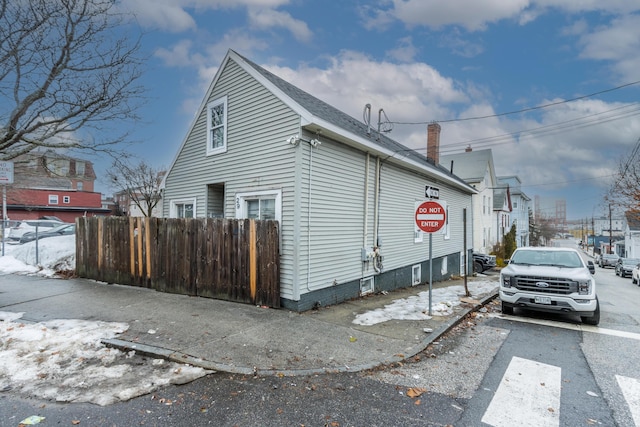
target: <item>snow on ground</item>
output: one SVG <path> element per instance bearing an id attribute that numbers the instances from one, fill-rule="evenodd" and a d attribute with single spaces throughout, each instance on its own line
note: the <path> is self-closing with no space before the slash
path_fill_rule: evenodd
<path id="1" fill-rule="evenodd" d="M 382 308 L 380 308 L 357 315 L 353 322 L 354 324 L 363 325 L 372 325 L 395 319 L 398 320 L 428 320 L 432 318 L 429 314 L 429 292 L 426 291 L 410 297 L 396 300 Z M 454 307 L 460 305 L 460 298 L 465 296 L 464 286 L 448 286 L 450 287 L 432 289 L 432 297 L 431 314 L 434 316 L 443 316 L 452 315 Z M 497 282 L 486 279 L 469 281 L 467 285 L 472 298 L 478 298 L 489 293 L 497 287 Z"/>
<path id="2" fill-rule="evenodd" d="M 54 276 L 56 271 L 75 270 L 75 235 L 64 236 L 42 239 L 38 241 L 37 252 L 36 249 L 36 242 L 31 242 L 21 245 L 5 243 L 5 256 L 0 256 L 0 275 L 14 273 L 37 274 L 51 277 Z"/>
<path id="3" fill-rule="evenodd" d="M 23 313 L 0 312 L 0 392 L 12 391 L 23 395 L 62 402 L 88 402 L 104 406 L 152 392 L 162 385 L 186 383 L 209 373 L 203 369 L 157 359 L 151 360 L 131 352 L 127 353 L 106 347 L 100 340 L 113 338 L 128 329 L 127 323 L 75 320 L 54 320 L 38 323 L 20 322 Z M 73 270 L 75 266 L 75 236 L 62 236 L 39 240 L 37 264 L 35 242 L 18 245 L 5 244 L 5 256 L 0 256 L 0 275 L 13 274 L 35 274 L 53 277 L 56 271 Z"/>

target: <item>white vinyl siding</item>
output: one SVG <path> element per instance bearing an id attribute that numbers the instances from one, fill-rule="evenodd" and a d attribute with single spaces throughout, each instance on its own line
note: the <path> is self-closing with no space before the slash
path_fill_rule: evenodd
<path id="1" fill-rule="evenodd" d="M 280 191 L 282 201 L 280 230 L 281 238 L 281 295 L 286 298 L 293 299 L 293 262 L 297 241 L 293 234 L 294 221 L 301 213 L 294 210 L 294 189 L 296 185 L 296 168 L 297 148 L 288 143 L 287 138 L 300 133 L 300 118 L 288 107 L 231 60 L 223 71 L 209 100 L 227 97 L 227 152 L 212 156 L 203 156 L 207 143 L 207 120 L 206 101 L 166 178 L 166 186 L 163 201 L 165 212 L 170 212 L 170 200 L 184 198 L 187 194 L 196 196 L 196 217 L 207 217 L 207 209 L 211 209 L 208 199 L 211 195 L 211 185 L 224 187 L 224 208 L 215 208 L 229 218 L 236 217 L 236 195 L 240 193 L 250 193 L 258 191 Z"/>

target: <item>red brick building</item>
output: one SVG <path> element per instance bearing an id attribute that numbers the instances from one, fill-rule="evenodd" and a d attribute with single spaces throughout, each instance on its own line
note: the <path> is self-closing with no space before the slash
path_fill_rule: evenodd
<path id="1" fill-rule="evenodd" d="M 96 178 L 92 163 L 88 161 L 58 154 L 51 151 L 30 153 L 14 159 L 14 183 L 7 186 L 7 217 L 12 220 L 29 219 L 35 219 L 47 216 L 54 216 L 66 222 L 74 222 L 76 217 L 82 216 L 109 215 L 110 211 L 102 207 L 101 194 L 94 192 L 94 182 Z"/>

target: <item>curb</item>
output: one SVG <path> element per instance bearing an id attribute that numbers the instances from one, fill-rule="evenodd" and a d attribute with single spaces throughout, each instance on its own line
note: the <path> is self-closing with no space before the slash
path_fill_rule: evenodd
<path id="1" fill-rule="evenodd" d="M 282 369 L 261 369 L 254 367 L 241 367 L 209 361 L 180 352 L 173 351 L 162 347 L 146 345 L 118 339 L 105 339 L 100 341 L 106 346 L 126 352 L 133 351 L 141 355 L 183 364 L 188 364 L 214 372 L 223 372 L 237 374 L 259 376 L 303 376 L 335 373 L 358 372 L 375 368 L 379 366 L 401 362 L 414 356 L 426 349 L 429 345 L 458 325 L 467 315 L 478 310 L 497 297 L 497 287 L 494 291 L 480 300 L 478 304 L 465 308 L 460 313 L 454 314 L 447 323 L 433 332 L 425 339 L 404 354 L 390 357 L 374 362 L 352 366 L 347 366 L 336 368 Z"/>

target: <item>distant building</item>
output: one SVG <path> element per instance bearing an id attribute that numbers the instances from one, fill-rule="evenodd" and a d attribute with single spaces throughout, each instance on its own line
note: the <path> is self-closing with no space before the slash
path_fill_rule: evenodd
<path id="1" fill-rule="evenodd" d="M 531 199 L 521 189 L 521 179 L 517 176 L 500 176 L 498 179 L 501 186 L 506 186 L 509 188 L 512 207 L 510 214 L 510 218 L 511 222 L 508 226 L 507 233 L 514 224 L 516 228 L 516 241 L 517 247 L 529 246 L 529 214 Z"/>
<path id="2" fill-rule="evenodd" d="M 94 182 L 96 178 L 92 163 L 85 160 L 59 154 L 52 151 L 28 153 L 13 160 L 14 166 L 14 183 L 7 186 L 7 215 L 9 219 L 35 219 L 47 216 L 54 216 L 66 222 L 72 222 L 80 216 L 108 215 L 111 211 L 102 207 L 101 194 L 94 191 Z"/>
<path id="3" fill-rule="evenodd" d="M 543 197 L 536 195 L 534 198 L 534 215 L 536 219 L 541 218 L 549 220 L 557 232 L 566 232 L 568 228 L 567 221 L 567 211 L 566 200 L 561 198 L 553 198 Z"/>

